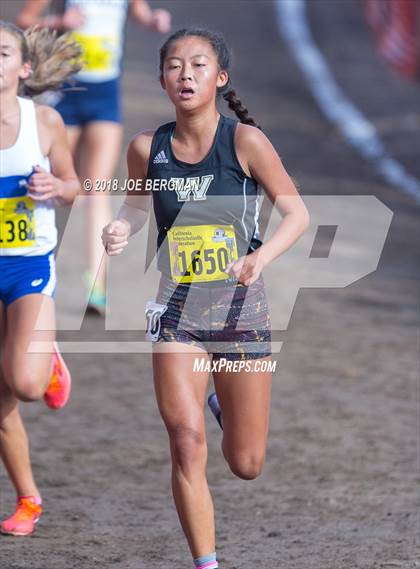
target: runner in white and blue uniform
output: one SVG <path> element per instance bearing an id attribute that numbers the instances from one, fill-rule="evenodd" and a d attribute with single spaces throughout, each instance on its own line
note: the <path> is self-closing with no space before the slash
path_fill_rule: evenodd
<path id="1" fill-rule="evenodd" d="M 267 442 L 272 373 L 268 365 L 271 361 L 269 316 L 261 274 L 264 267 L 294 244 L 308 226 L 309 216 L 304 204 L 275 150 L 236 95 L 229 78 L 229 52 L 221 35 L 198 29 L 175 32 L 165 43 L 160 52 L 161 83 L 175 108 L 176 120 L 151 132 L 139 133 L 131 142 L 127 157 L 130 179 L 145 181 L 141 192 L 127 197 L 116 219 L 103 229 L 103 242 L 109 255 L 119 255 L 124 249 L 130 236 L 144 225 L 152 202 L 158 230 L 158 266 L 162 274 L 156 299 L 147 304 L 147 336 L 153 343 L 153 373 L 158 406 L 169 435 L 172 464 L 172 489 L 178 513 L 196 568 L 217 569 L 213 505 L 206 478 L 207 453 L 204 408 L 209 375 L 212 371 L 217 394 L 210 400 L 223 428 L 223 453 L 233 473 L 246 480 L 257 477 L 263 466 Z M 272 236 L 263 243 L 258 220 L 258 185 L 283 213 L 283 220 Z M 216 95 L 222 95 L 241 122 L 220 115 L 216 105 Z M 238 569 L 248 567 L 248 559 L 234 561 Z"/>
<path id="2" fill-rule="evenodd" d="M 72 35 L 80 44 L 84 51 L 84 67 L 74 77 L 75 82 L 68 84 L 55 108 L 61 115 L 67 126 L 82 127 L 92 122 L 101 121 L 122 123 L 120 83 L 125 30 L 128 8 L 128 0 L 117 0 L 100 2 L 85 0 L 66 0 L 64 4 L 64 12 L 77 9 L 80 13 L 82 23 L 72 31 Z"/>
<path id="3" fill-rule="evenodd" d="M 49 158 L 42 154 L 39 143 L 35 105 L 31 99 L 18 97 L 20 116 L 20 129 L 14 146 L 0 150 L 0 299 L 6 307 L 22 296 L 35 293 L 54 295 L 56 281 L 54 255 L 53 251 L 57 242 L 57 231 L 55 223 L 55 210 L 53 200 L 45 202 L 35 202 L 28 195 L 28 186 L 31 175 L 35 173 L 34 165 L 38 165 L 47 172 L 51 171 Z"/>
<path id="4" fill-rule="evenodd" d="M 80 47 L 74 42 L 70 42 L 64 37 L 53 42 L 47 29 L 32 30 L 26 34 L 12 24 L 0 21 L 0 318 L 0 454 L 16 491 L 17 503 L 15 514 L 0 523 L 0 533 L 22 537 L 31 534 L 42 513 L 42 499 L 34 480 L 30 461 L 27 437 L 19 412 L 18 401 L 31 402 L 43 397 L 49 407 L 57 409 L 65 405 L 70 395 L 71 377 L 55 343 L 55 308 L 53 298 L 56 284 L 54 252 L 57 240 L 54 208 L 57 203 L 70 204 L 80 188 L 67 143 L 65 128 L 60 115 L 49 107 L 35 105 L 32 99 L 16 95 L 22 91 L 29 96 L 40 93 L 49 88 L 57 88 L 69 73 L 79 69 Z M 44 350 L 33 351 L 33 342 L 44 341 Z M 63 62 L 68 59 L 74 63 L 63 70 Z M 35 47 L 37 58 L 32 57 Z"/>
<path id="5" fill-rule="evenodd" d="M 27 2 L 16 20 L 23 28 L 39 23 L 60 30 L 70 30 L 83 49 L 85 66 L 72 79 L 59 96 L 59 101 L 50 99 L 62 116 L 66 125 L 70 144 L 74 158 L 83 157 L 76 167 L 81 181 L 89 180 L 94 188 L 97 182 L 110 180 L 114 174 L 120 155 L 122 139 L 121 79 L 126 23 L 128 16 L 144 28 L 166 34 L 170 29 L 170 15 L 167 10 L 151 9 L 146 0 L 71 0 L 58 1 L 40 0 L 36 2 Z M 102 228 L 112 216 L 109 193 L 92 191 L 86 201 L 87 208 L 86 239 L 88 251 L 88 268 L 85 275 L 87 294 L 89 299 L 88 312 L 104 315 L 105 306 L 106 260 L 102 262 L 103 250 L 99 237 Z M 46 7 L 50 11 L 45 17 L 41 14 Z"/>

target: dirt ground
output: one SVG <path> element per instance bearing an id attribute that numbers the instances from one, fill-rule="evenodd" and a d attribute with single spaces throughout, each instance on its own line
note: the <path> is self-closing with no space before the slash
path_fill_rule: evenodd
<path id="1" fill-rule="evenodd" d="M 346 288 L 307 288 L 300 291 L 287 329 L 274 334 L 284 344 L 276 359 L 268 456 L 264 474 L 254 482 L 239 481 L 229 471 L 220 452 L 221 433 L 208 414 L 209 478 L 216 509 L 218 553 L 221 569 L 257 568 L 262 569 L 412 569 L 420 566 L 418 535 L 419 317 L 419 211 L 413 200 L 389 186 L 342 139 L 339 133 L 323 118 L 276 29 L 272 1 L 159 1 L 173 12 L 175 28 L 195 22 L 225 32 L 235 54 L 234 81 L 242 98 L 279 150 L 289 171 L 299 181 L 303 196 L 341 194 L 375 195 L 395 213 L 377 270 Z M 30 437 L 35 475 L 43 494 L 46 512 L 34 535 L 26 539 L 0 538 L 0 569 L 183 569 L 192 565 L 171 498 L 168 443 L 154 400 L 149 354 L 70 354 L 65 356 L 75 379 L 73 397 L 67 408 L 57 414 L 46 410 L 42 403 L 23 406 L 22 410 Z M 357 0 L 309 2 L 309 18 L 313 33 L 342 88 L 377 127 L 390 153 L 414 175 L 420 178 L 418 89 L 389 70 L 376 56 Z M 156 126 L 172 118 L 171 109 L 157 82 L 157 51 L 161 39 L 128 25 L 125 80 L 125 144 L 138 129 Z M 140 340 L 140 333 L 104 331 L 104 321 L 86 317 L 81 331 L 61 331 L 60 341 Z M 59 313 L 70 309 L 76 293 L 70 278 L 83 265 L 79 254 L 68 255 L 62 277 Z M 13 509 L 14 494 L 3 470 L 0 474 L 0 512 L 3 517 Z M 12 18 L 21 2 L 1 1 L 1 18 Z M 130 263 L 121 264 L 121 288 L 130 275 Z M 125 177 L 124 158 L 118 175 Z M 136 260 L 136 251 L 131 249 L 129 259 Z"/>

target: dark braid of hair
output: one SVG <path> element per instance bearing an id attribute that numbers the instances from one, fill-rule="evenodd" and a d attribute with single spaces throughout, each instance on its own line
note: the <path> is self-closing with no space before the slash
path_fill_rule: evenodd
<path id="1" fill-rule="evenodd" d="M 221 94 L 223 98 L 228 104 L 229 108 L 234 112 L 239 119 L 241 123 L 247 124 L 255 127 L 262 130 L 260 125 L 253 118 L 249 116 L 249 112 L 247 108 L 243 105 L 242 101 L 237 96 L 236 92 L 231 85 L 230 80 L 229 80 L 226 86 L 222 89 Z"/>
<path id="2" fill-rule="evenodd" d="M 200 28 L 184 28 L 173 33 L 166 41 L 160 49 L 160 72 L 162 75 L 165 60 L 171 46 L 179 39 L 187 37 L 198 37 L 206 40 L 212 47 L 217 57 L 219 69 L 228 72 L 230 67 L 230 54 L 224 38 L 222 34 L 218 32 L 214 32 Z M 222 97 L 227 102 L 229 107 L 236 115 L 242 123 L 251 125 L 261 129 L 261 128 L 249 114 L 248 110 L 237 96 L 229 78 L 227 85 L 217 89 L 217 95 Z"/>

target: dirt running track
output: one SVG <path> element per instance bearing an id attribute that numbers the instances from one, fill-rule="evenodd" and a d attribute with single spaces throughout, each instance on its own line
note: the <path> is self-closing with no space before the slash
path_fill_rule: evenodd
<path id="1" fill-rule="evenodd" d="M 418 211 L 412 199 L 387 186 L 323 118 L 275 27 L 274 6 L 271 1 L 173 0 L 165 3 L 174 13 L 175 27 L 196 22 L 225 32 L 236 54 L 234 80 L 244 101 L 272 139 L 290 172 L 299 180 L 303 195 L 374 194 L 395 213 L 377 270 L 347 288 L 301 289 L 287 330 L 275 335 L 284 345 L 276 357 L 278 363 L 274 382 L 270 438 L 265 473 L 255 482 L 241 482 L 231 475 L 220 454 L 220 431 L 208 416 L 209 463 L 208 472 L 216 507 L 218 548 L 221 568 L 296 569 L 411 569 L 420 566 L 418 544 L 418 436 L 419 234 Z M 22 406 L 31 441 L 34 469 L 44 497 L 46 512 L 34 536 L 27 539 L 0 538 L 0 569 L 185 569 L 192 566 L 171 499 L 168 444 L 154 401 L 150 361 L 148 354 L 111 354 L 67 354 L 75 382 L 71 405 L 58 414 L 47 411 L 42 403 Z M 416 88 L 389 71 L 375 55 L 356 0 L 309 1 L 309 18 L 315 38 L 344 90 L 377 127 L 390 152 L 415 176 L 420 177 L 419 146 L 419 112 Z M 171 109 L 157 83 L 157 50 L 161 40 L 129 25 L 125 80 L 126 145 L 135 131 L 171 120 Z M 86 317 L 81 332 L 60 332 L 60 340 L 140 340 L 140 334 L 132 332 L 105 332 L 102 322 Z M 70 310 L 75 296 L 70 277 L 84 265 L 76 246 L 62 272 L 60 313 Z M 0 510 L 2 517 L 13 508 L 14 495 L 3 470 L 0 474 Z M 13 17 L 20 2 L 1 0 L 1 18 Z M 130 275 L 130 263 L 121 263 L 121 288 Z M 135 263 L 136 251 L 131 247 L 127 257 Z M 125 177 L 124 159 L 118 175 Z M 321 237 L 320 246 L 329 245 Z"/>

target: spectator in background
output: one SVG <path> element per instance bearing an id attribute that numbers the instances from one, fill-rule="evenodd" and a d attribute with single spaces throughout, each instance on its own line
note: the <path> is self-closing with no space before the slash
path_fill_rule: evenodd
<path id="1" fill-rule="evenodd" d="M 387 62 L 402 75 L 414 79 L 420 80 L 420 3 L 416 0 L 365 0 L 365 11 L 367 20 L 375 35 L 378 50 Z"/>
<path id="2" fill-rule="evenodd" d="M 158 9 L 152 10 L 146 0 L 114 0 L 110 2 L 99 2 L 95 0 L 69 0 L 51 2 L 47 0 L 28 0 L 17 17 L 17 24 L 24 29 L 34 25 L 46 26 L 62 31 L 70 31 L 83 48 L 85 65 L 82 70 L 74 76 L 75 82 L 71 83 L 55 105 L 66 125 L 69 142 L 80 180 L 91 180 L 94 188 L 97 180 L 107 180 L 113 177 L 120 155 L 123 133 L 121 111 L 121 76 L 126 19 L 128 15 L 136 22 L 147 29 L 164 34 L 170 31 L 171 17 L 169 11 Z M 112 217 L 109 193 L 92 191 L 91 195 L 96 197 L 87 200 L 87 220 L 88 270 L 85 276 L 89 300 L 88 310 L 103 316 L 106 304 L 105 288 L 106 284 L 106 260 L 103 256 L 103 248 L 100 238 L 102 228 Z"/>

